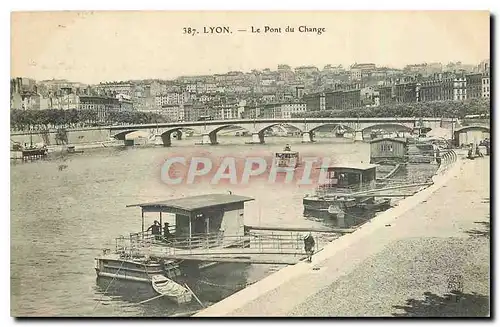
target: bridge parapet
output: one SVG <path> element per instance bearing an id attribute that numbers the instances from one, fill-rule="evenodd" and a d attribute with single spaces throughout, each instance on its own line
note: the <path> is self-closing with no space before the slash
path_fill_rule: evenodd
<path id="1" fill-rule="evenodd" d="M 312 140 L 315 131 L 324 126 L 341 126 L 351 132 L 358 133 L 370 128 L 376 128 L 378 125 L 382 129 L 388 126 L 396 128 L 410 129 L 420 124 L 435 126 L 441 124 L 441 118 L 413 118 L 298 118 L 276 119 L 236 119 L 230 120 L 183 122 L 152 124 L 121 126 L 109 126 L 110 134 L 117 139 L 125 140 L 127 134 L 140 130 L 148 130 L 151 134 L 161 138 L 164 145 L 169 146 L 171 143 L 171 134 L 182 129 L 190 129 L 202 135 L 202 144 L 217 144 L 217 133 L 222 130 L 231 127 L 239 127 L 246 130 L 251 134 L 254 142 L 264 143 L 264 132 L 271 127 L 279 125 L 285 125 L 293 127 L 303 133 L 304 140 Z"/>

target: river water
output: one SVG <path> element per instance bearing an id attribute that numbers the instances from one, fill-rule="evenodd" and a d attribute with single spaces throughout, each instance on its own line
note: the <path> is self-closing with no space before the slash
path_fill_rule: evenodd
<path id="1" fill-rule="evenodd" d="M 87 150 L 82 154 L 58 157 L 47 160 L 20 164 L 11 164 L 11 312 L 13 316 L 167 316 L 173 313 L 199 309 L 199 305 L 194 301 L 188 306 L 179 307 L 162 298 L 143 304 L 137 303 L 155 296 L 149 285 L 115 282 L 108 288 L 109 280 L 97 280 L 94 269 L 94 259 L 105 248 L 114 248 L 114 238 L 141 230 L 140 208 L 125 208 L 130 204 L 208 193 L 224 193 L 230 190 L 235 194 L 253 197 L 255 201 L 246 204 L 245 223 L 249 225 L 262 225 L 308 227 L 329 226 L 332 222 L 303 216 L 302 198 L 310 189 L 292 184 L 254 182 L 246 186 L 214 185 L 202 182 L 192 185 L 166 185 L 160 178 L 161 166 L 166 158 L 173 155 L 191 156 L 207 154 L 213 157 L 232 156 L 242 158 L 249 155 L 270 155 L 288 143 L 303 156 L 331 157 L 332 162 L 369 162 L 369 144 L 342 139 L 320 139 L 316 144 L 301 144 L 299 138 L 266 138 L 266 145 L 245 145 L 246 137 L 219 137 L 220 146 L 194 146 L 194 137 L 174 142 L 171 148 L 155 147 L 113 148 Z M 214 303 L 244 287 L 246 283 L 255 282 L 279 268 L 268 265 L 222 264 L 205 270 L 187 283 L 205 304 Z M 423 169 L 424 174 L 432 173 L 434 166 Z M 147 224 L 152 223 L 156 216 L 147 217 Z M 68 167 L 60 170 L 62 163 Z"/>

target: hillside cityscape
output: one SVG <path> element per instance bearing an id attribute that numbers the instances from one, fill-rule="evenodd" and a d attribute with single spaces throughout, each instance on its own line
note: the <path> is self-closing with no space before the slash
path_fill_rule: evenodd
<path id="1" fill-rule="evenodd" d="M 47 127 L 64 125 L 72 127 L 93 125 L 189 121 L 208 119 L 218 120 L 233 119 L 350 116 L 444 116 L 489 113 L 490 83 L 490 60 L 486 59 L 476 65 L 467 65 L 460 62 L 443 63 L 425 63 L 409 65 L 401 69 L 378 67 L 373 63 L 356 63 L 347 68 L 341 66 L 327 65 L 322 69 L 312 66 L 291 67 L 284 64 L 275 69 L 253 70 L 249 72 L 233 71 L 221 74 L 179 77 L 173 80 L 146 80 L 108 81 L 92 85 L 60 79 L 38 81 L 24 77 L 11 78 L 11 128 L 20 130 L 42 125 Z"/>

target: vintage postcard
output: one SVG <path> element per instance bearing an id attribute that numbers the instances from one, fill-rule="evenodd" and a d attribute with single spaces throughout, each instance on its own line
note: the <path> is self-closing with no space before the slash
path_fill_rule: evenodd
<path id="1" fill-rule="evenodd" d="M 492 95 L 490 60 L 490 13 L 486 11 L 231 11 L 85 11 L 49 12 L 11 12 L 10 141 L 11 198 L 10 235 L 11 316 L 18 317 L 490 317 L 490 99 Z"/>

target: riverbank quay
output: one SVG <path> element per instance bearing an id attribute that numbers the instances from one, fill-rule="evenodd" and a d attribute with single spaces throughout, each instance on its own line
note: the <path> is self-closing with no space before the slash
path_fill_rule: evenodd
<path id="1" fill-rule="evenodd" d="M 259 316 L 332 317 L 416 316 L 421 317 L 472 317 L 489 316 L 489 293 L 490 249 L 489 228 L 490 168 L 489 157 L 472 160 L 460 160 L 435 177 L 433 185 L 378 216 L 355 232 L 334 241 L 313 257 L 312 263 L 302 262 L 296 265 L 287 267 L 198 313 L 195 317 Z"/>

